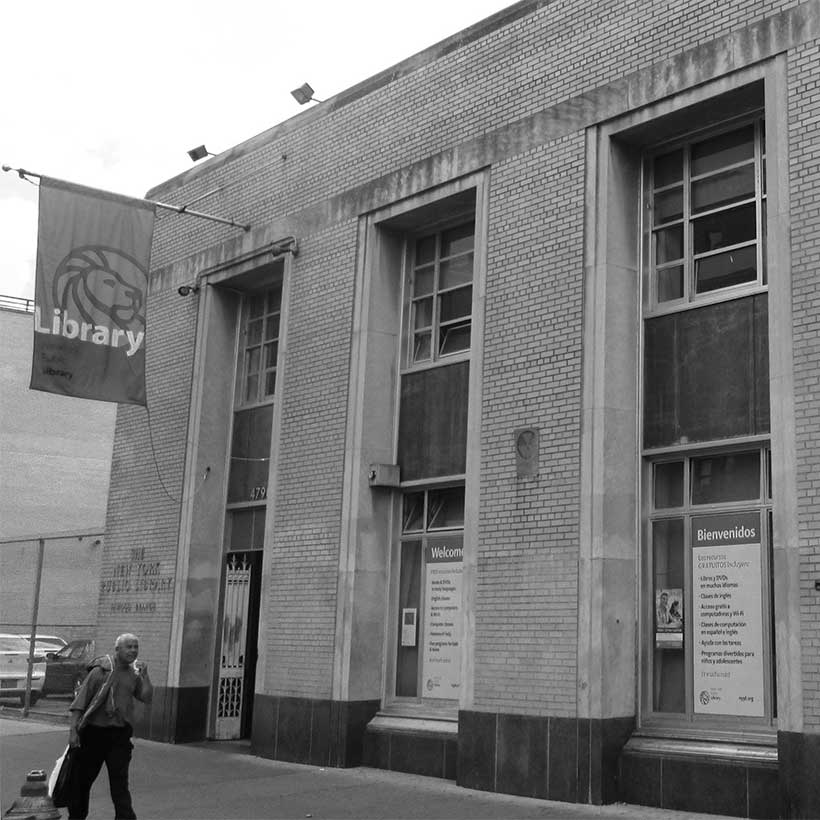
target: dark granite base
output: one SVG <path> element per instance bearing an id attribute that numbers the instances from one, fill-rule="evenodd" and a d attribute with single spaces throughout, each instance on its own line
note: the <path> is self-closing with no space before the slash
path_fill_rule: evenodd
<path id="1" fill-rule="evenodd" d="M 380 707 L 380 701 L 342 702 L 301 698 L 257 695 L 254 701 L 254 716 L 251 739 L 251 752 L 260 756 L 278 760 L 322 766 L 343 767 L 359 766 L 362 761 L 363 738 L 367 724 Z"/>
<path id="2" fill-rule="evenodd" d="M 470 788 L 568 802 L 602 804 L 618 800 L 617 757 L 635 725 L 632 718 L 595 720 L 498 714 L 462 711 L 459 715 L 458 784 Z"/>
<path id="3" fill-rule="evenodd" d="M 378 730 L 369 729 L 365 734 L 363 764 L 375 768 L 452 780 L 456 780 L 457 750 L 457 741 L 455 735 L 424 732 L 420 733 Z"/>
<path id="4" fill-rule="evenodd" d="M 778 732 L 778 752 L 780 771 L 780 808 L 782 817 L 807 818 L 820 818 L 820 779 L 817 775 L 817 764 L 820 759 L 820 735 L 788 732 Z"/>
<path id="5" fill-rule="evenodd" d="M 620 767 L 621 801 L 664 809 L 718 814 L 755 818 L 773 818 L 798 815 L 781 815 L 778 788 L 778 769 L 773 766 L 742 761 L 734 762 L 631 752 L 625 751 L 621 756 Z"/>
<path id="6" fill-rule="evenodd" d="M 342 702 L 256 695 L 250 752 L 262 757 L 321 766 L 348 767 L 360 765 L 450 779 L 467 788 L 569 802 L 603 804 L 618 801 L 659 808 L 754 818 L 820 818 L 820 781 L 815 772 L 820 753 L 820 735 L 778 732 L 778 765 L 741 761 L 736 762 L 623 750 L 635 725 L 633 719 L 590 720 L 460 711 L 458 735 L 368 730 L 368 724 L 380 707 L 380 701 Z M 155 686 L 153 702 L 134 722 L 137 737 L 168 742 L 192 742 L 206 740 L 209 692 L 206 687 L 176 688 Z"/>
<path id="7" fill-rule="evenodd" d="M 159 741 L 180 743 L 206 740 L 207 731 L 209 691 L 207 687 L 171 687 L 155 686 L 151 706 L 144 709 L 135 722 L 135 736 Z"/>
<path id="8" fill-rule="evenodd" d="M 361 765 L 363 740 L 367 725 L 380 706 L 380 701 L 343 702 L 257 695 L 254 700 L 254 711 L 250 752 L 263 757 L 322 766 L 349 767 Z M 209 691 L 207 687 L 181 688 L 155 686 L 152 704 L 141 713 L 135 722 L 135 736 L 148 739 L 174 743 L 195 742 L 207 739 Z"/>

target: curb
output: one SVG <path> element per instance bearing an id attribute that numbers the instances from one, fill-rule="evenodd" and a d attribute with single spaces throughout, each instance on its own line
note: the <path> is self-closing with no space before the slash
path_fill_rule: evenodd
<path id="1" fill-rule="evenodd" d="M 0 716 L 11 719 L 25 721 L 29 720 L 40 723 L 50 723 L 59 726 L 69 725 L 69 717 L 66 713 L 50 712 L 39 710 L 35 712 L 31 711 L 25 716 L 21 707 L 12 707 L 4 705 L 0 705 Z"/>

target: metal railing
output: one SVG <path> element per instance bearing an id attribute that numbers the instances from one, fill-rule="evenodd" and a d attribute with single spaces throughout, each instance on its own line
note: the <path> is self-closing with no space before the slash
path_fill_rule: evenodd
<path id="1" fill-rule="evenodd" d="M 12 296 L 0 295 L 0 309 L 13 310 L 21 312 L 34 313 L 34 299 Z"/>

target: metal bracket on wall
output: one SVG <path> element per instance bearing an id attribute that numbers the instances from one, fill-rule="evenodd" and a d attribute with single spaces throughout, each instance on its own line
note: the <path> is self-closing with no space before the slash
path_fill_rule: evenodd
<path id="1" fill-rule="evenodd" d="M 400 469 L 398 465 L 392 464 L 370 464 L 368 471 L 368 480 L 371 487 L 399 487 L 400 483 Z"/>

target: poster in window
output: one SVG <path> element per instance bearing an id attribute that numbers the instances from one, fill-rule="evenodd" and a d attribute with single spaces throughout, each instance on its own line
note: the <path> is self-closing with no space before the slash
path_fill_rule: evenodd
<path id="1" fill-rule="evenodd" d="M 422 674 L 422 697 L 458 699 L 460 690 L 461 632 L 463 553 L 461 537 L 428 545 L 425 550 L 425 599 Z"/>
<path id="2" fill-rule="evenodd" d="M 694 713 L 757 717 L 764 717 L 763 621 L 760 516 L 757 512 L 702 516 L 692 519 L 692 541 L 694 673 Z"/>
<path id="3" fill-rule="evenodd" d="M 401 647 L 415 647 L 417 642 L 417 608 L 402 608 L 402 620 L 401 643 Z"/>
<path id="4" fill-rule="evenodd" d="M 683 644 L 683 590 L 679 588 L 661 588 L 655 591 L 655 618 L 656 648 L 681 648 Z"/>

